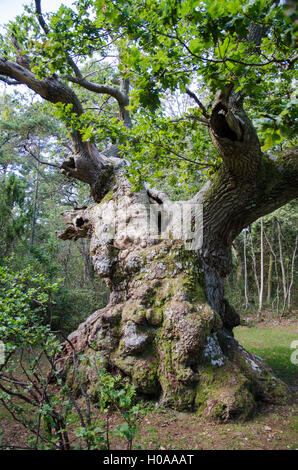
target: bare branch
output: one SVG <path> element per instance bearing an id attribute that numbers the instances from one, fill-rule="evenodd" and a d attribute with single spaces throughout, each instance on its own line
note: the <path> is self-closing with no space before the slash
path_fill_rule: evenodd
<path id="1" fill-rule="evenodd" d="M 25 143 L 23 146 L 26 151 L 39 163 L 41 164 L 50 166 L 56 168 L 60 168 L 60 166 L 59 165 L 48 162 L 41 161 L 32 151 Z"/>
<path id="2" fill-rule="evenodd" d="M 230 62 L 240 64 L 246 66 L 257 67 L 261 67 L 274 63 L 278 64 L 283 65 L 287 64 L 289 60 L 287 59 L 278 59 L 274 58 L 270 59 L 265 62 L 251 62 L 251 63 L 236 59 L 233 59 L 228 57 L 224 57 L 222 60 L 212 59 L 210 57 L 206 57 L 200 56 L 197 54 L 191 51 L 187 44 L 179 37 L 176 35 L 177 36 L 172 36 L 164 35 L 173 39 L 177 39 L 180 44 L 188 51 L 191 56 L 195 57 L 200 60 L 207 63 L 217 63 L 217 64 Z M 159 34 L 163 34 L 160 31 Z"/>
<path id="3" fill-rule="evenodd" d="M 156 143 L 157 146 L 160 147 L 176 156 L 178 158 L 191 163 L 195 165 L 197 165 L 201 167 L 212 167 L 217 168 L 217 165 L 211 163 L 205 162 L 198 162 L 190 159 L 178 153 L 169 147 L 165 146 L 162 144 L 160 144 Z"/>
<path id="4" fill-rule="evenodd" d="M 16 80 L 11 80 L 8 78 L 4 76 L 0 75 L 0 81 L 1 81 L 8 85 L 21 85 L 22 83 Z"/>
<path id="5" fill-rule="evenodd" d="M 207 112 L 206 108 L 204 106 L 195 94 L 196 93 L 192 92 L 187 86 L 186 91 L 186 92 L 192 99 L 196 100 L 195 101 L 198 105 L 202 111 L 202 113 L 207 120 L 211 119 L 210 118 L 210 116 Z"/>
<path id="6" fill-rule="evenodd" d="M 171 123 L 179 122 L 184 121 L 190 119 L 196 120 L 197 121 L 208 127 L 210 126 L 209 120 L 201 118 L 197 116 L 189 114 L 188 114 L 184 116 L 185 117 L 170 120 Z"/>

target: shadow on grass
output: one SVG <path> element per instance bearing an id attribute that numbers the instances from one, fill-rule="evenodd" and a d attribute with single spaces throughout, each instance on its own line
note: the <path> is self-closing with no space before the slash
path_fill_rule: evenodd
<path id="1" fill-rule="evenodd" d="M 241 326 L 234 330 L 235 337 L 244 348 L 264 359 L 268 365 L 272 368 L 276 375 L 290 386 L 297 386 L 298 372 L 298 366 L 291 361 L 291 357 L 293 353 L 294 349 L 291 348 L 293 341 L 298 340 L 297 329 L 297 324 L 292 326 L 258 327 L 249 328 Z"/>

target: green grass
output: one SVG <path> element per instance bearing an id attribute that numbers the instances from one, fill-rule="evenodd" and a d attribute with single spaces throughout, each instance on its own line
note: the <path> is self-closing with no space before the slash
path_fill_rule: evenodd
<path id="1" fill-rule="evenodd" d="M 245 327 L 241 326 L 235 329 L 234 330 L 235 337 L 244 348 L 264 359 L 267 363 L 279 377 L 290 385 L 294 385 L 298 378 L 298 366 L 291 362 L 291 355 L 295 349 L 291 349 L 291 344 L 294 340 L 298 340 L 297 329 L 297 323 L 296 325 L 278 328 L 279 327 Z"/>

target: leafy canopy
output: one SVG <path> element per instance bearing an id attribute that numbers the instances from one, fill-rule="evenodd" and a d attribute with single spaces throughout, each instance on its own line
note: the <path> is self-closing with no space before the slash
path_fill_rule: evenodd
<path id="1" fill-rule="evenodd" d="M 45 15 L 47 26 L 43 29 L 29 7 L 24 14 L 8 25 L 8 35 L 13 33 L 21 46 L 23 54 L 29 57 L 34 72 L 40 79 L 55 73 L 67 81 L 73 73 L 69 58 L 84 66 L 88 61 L 102 63 L 107 58 L 109 65 L 116 55 L 118 75 L 130 79 L 131 87 L 129 108 L 134 126 L 132 130 L 125 129 L 113 113 L 106 114 L 88 109 L 80 116 L 74 116 L 71 106 L 58 108 L 58 115 L 65 119 L 69 127 L 79 129 L 87 141 L 121 143 L 124 156 L 134 162 L 130 169 L 132 179 L 137 183 L 145 176 L 149 180 L 167 175 L 171 184 L 176 185 L 178 181 L 182 187 L 192 174 L 196 181 L 208 176 L 220 162 L 209 144 L 207 131 L 202 125 L 202 110 L 193 103 L 189 103 L 188 110 L 175 121 L 167 113 L 165 103 L 174 94 L 185 94 L 187 87 L 194 89 L 208 112 L 216 91 L 232 83 L 235 90 L 246 95 L 246 106 L 258 130 L 264 150 L 284 144 L 290 145 L 295 137 L 297 128 L 295 124 L 297 98 L 295 92 L 296 55 L 294 51 L 297 26 L 293 18 L 294 12 L 283 2 L 272 0 L 76 0 L 71 8 L 62 5 L 56 13 Z M 1 54 L 14 60 L 15 52 L 7 47 L 8 37 L 2 39 Z M 109 78 L 100 74 L 93 77 L 96 83 L 109 83 Z M 178 166 L 179 176 L 175 175 Z"/>
<path id="2" fill-rule="evenodd" d="M 161 98 L 166 90 L 173 92 L 178 88 L 183 93 L 186 87 L 198 82 L 200 88 L 206 87 L 208 91 L 208 98 L 212 98 L 217 89 L 223 88 L 228 84 L 233 83 L 235 91 L 241 91 L 245 94 L 252 115 L 257 118 L 256 123 L 263 136 L 266 149 L 275 141 L 280 142 L 295 135 L 295 107 L 297 100 L 295 93 L 295 42 L 297 27 L 291 14 L 286 14 L 286 5 L 275 1 L 259 0 L 254 1 L 240 0 L 183 0 L 110 1 L 97 0 L 97 23 L 101 25 L 108 20 L 123 36 L 119 41 L 122 53 L 120 69 L 131 78 L 134 84 L 132 107 L 137 109 L 141 106 L 155 111 L 161 104 Z"/>

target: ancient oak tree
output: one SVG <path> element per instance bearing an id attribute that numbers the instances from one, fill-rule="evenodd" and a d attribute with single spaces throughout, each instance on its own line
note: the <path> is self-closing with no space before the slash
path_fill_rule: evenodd
<path id="1" fill-rule="evenodd" d="M 239 324 L 239 316 L 224 298 L 223 278 L 231 271 L 231 244 L 240 231 L 260 217 L 273 211 L 298 195 L 297 151 L 295 147 L 294 76 L 295 72 L 294 25 L 291 9 L 277 1 L 161 0 L 78 0 L 71 9 L 61 6 L 57 13 L 44 15 L 39 0 L 7 27 L 7 34 L 1 40 L 0 79 L 8 85 L 25 85 L 53 106 L 68 130 L 72 150 L 60 169 L 68 176 L 89 184 L 94 205 L 65 213 L 66 231 L 59 236 L 63 240 L 89 236 L 91 254 L 95 270 L 105 279 L 110 289 L 110 301 L 106 307 L 93 313 L 69 338 L 77 350 L 92 359 L 94 349 L 99 350 L 106 367 L 129 376 L 141 394 L 159 399 L 163 404 L 179 409 L 195 409 L 207 416 L 222 419 L 250 416 L 259 401 L 278 403 L 286 400 L 287 390 L 261 359 L 248 353 L 233 338 L 233 328 Z M 170 214 L 174 203 L 164 190 L 162 182 L 169 176 L 177 190 L 181 184 L 199 188 L 187 202 L 203 208 L 203 239 L 199 249 L 187 249 L 183 240 L 173 236 L 153 238 L 139 220 L 140 214 L 136 207 L 148 214 L 152 208 Z M 187 110 L 174 116 L 166 109 L 176 92 L 188 98 Z M 67 361 L 72 352 L 67 342 L 59 365 L 72 387 L 76 387 Z M 96 400 L 96 379 L 87 361 L 80 364 L 87 385 Z M 112 213 L 114 218 L 114 232 L 107 228 Z M 133 234 L 124 230 L 130 223 L 133 227 Z M 111 72 L 107 75 L 103 63 Z"/>

